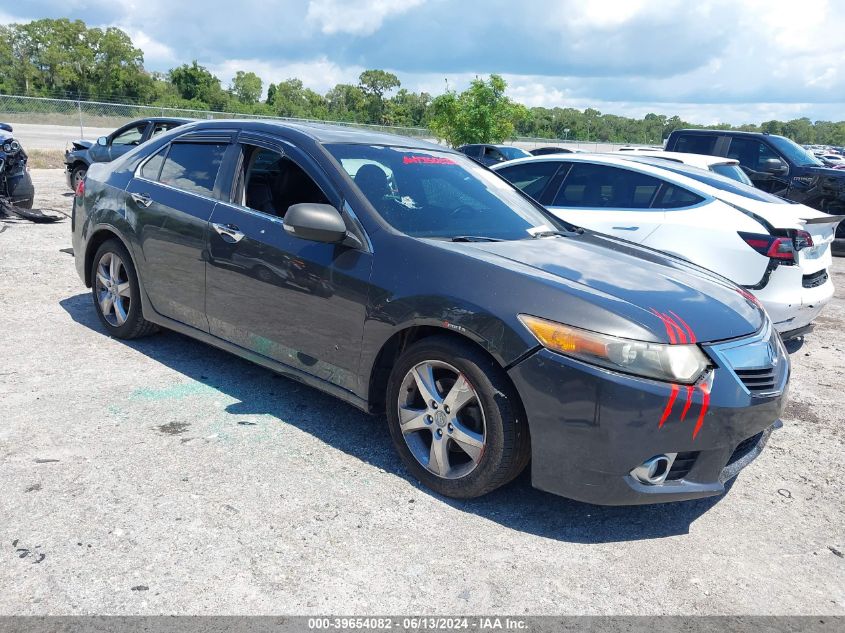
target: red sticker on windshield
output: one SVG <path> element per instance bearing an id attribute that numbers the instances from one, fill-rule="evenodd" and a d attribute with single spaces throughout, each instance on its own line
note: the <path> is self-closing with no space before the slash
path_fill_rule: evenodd
<path id="1" fill-rule="evenodd" d="M 455 161 L 449 158 L 442 157 L 420 156 L 403 156 L 403 164 L 431 164 L 456 165 Z"/>

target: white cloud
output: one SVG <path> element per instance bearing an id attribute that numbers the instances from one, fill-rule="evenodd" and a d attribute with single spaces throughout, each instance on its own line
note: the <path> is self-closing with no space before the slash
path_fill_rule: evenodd
<path id="1" fill-rule="evenodd" d="M 148 34 L 141 30 L 137 30 L 130 27 L 122 27 L 130 36 L 135 46 L 143 51 L 145 64 L 154 66 L 165 65 L 182 61 L 173 48 L 152 38 Z"/>
<path id="2" fill-rule="evenodd" d="M 379 29 L 386 18 L 404 13 L 422 4 L 425 0 L 360 0 L 356 2 L 352 2 L 341 0 L 310 0 L 305 20 L 317 24 L 324 34 L 346 33 L 356 35 L 370 35 Z"/>
<path id="3" fill-rule="evenodd" d="M 220 64 L 209 64 L 208 68 L 226 85 L 239 69 L 255 72 L 262 80 L 265 93 L 269 83 L 277 83 L 292 78 L 300 79 L 304 86 L 323 94 L 339 83 L 357 84 L 358 76 L 364 68 L 356 66 L 339 66 L 325 57 L 312 60 L 280 61 L 269 62 L 255 59 L 242 59 L 228 60 Z"/>
<path id="4" fill-rule="evenodd" d="M 509 0 L 347 0 L 240 0 L 236 11 L 228 0 L 29 0 L 0 8 L 0 23 L 61 16 L 122 26 L 144 51 L 147 68 L 161 70 L 196 59 L 227 83 L 237 70 L 253 70 L 267 83 L 298 76 L 309 87 L 323 93 L 338 82 L 354 83 L 363 68 L 383 68 L 397 74 L 405 88 L 439 94 L 446 88 L 463 89 L 475 75 L 504 74 L 512 96 L 529 106 L 594 107 L 604 112 L 640 116 L 650 111 L 681 115 L 695 122 L 747 122 L 798 116 L 838 120 L 845 119 L 845 40 L 840 33 L 845 22 L 845 0 L 813 0 L 799 7 L 791 0 L 533 0 L 517 4 Z"/>

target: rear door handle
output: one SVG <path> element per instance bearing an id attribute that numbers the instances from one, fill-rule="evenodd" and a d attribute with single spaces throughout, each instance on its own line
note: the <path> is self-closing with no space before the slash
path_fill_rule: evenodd
<path id="1" fill-rule="evenodd" d="M 228 224 L 212 223 L 212 226 L 216 231 L 220 235 L 227 241 L 231 243 L 237 243 L 244 237 L 244 233 L 239 230 L 237 226 L 230 223 Z"/>
<path id="2" fill-rule="evenodd" d="M 132 193 L 131 194 L 132 199 L 141 207 L 146 208 L 150 206 L 153 201 L 149 194 L 143 193 L 144 194 Z"/>
<path id="3" fill-rule="evenodd" d="M 632 231 L 636 231 L 640 228 L 637 226 L 613 226 L 612 228 L 616 230 Z"/>

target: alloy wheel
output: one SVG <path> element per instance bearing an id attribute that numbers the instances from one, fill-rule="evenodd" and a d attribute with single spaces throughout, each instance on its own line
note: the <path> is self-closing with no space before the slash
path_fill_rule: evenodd
<path id="1" fill-rule="evenodd" d="M 79 183 L 85 178 L 87 174 L 87 170 L 79 168 L 73 172 L 73 183 L 72 183 L 74 191 L 78 190 Z"/>
<path id="2" fill-rule="evenodd" d="M 114 327 L 120 327 L 126 322 L 130 307 L 131 301 L 130 284 L 126 267 L 121 258 L 115 252 L 105 252 L 97 263 L 95 284 L 97 300 L 100 311 L 107 322 Z"/>
<path id="3" fill-rule="evenodd" d="M 404 439 L 411 453 L 418 462 L 433 474 L 446 479 L 455 479 L 466 476 L 477 467 L 484 453 L 486 437 L 484 412 L 478 394 L 463 374 L 454 367 L 445 362 L 431 360 L 417 364 L 405 375 L 399 391 L 398 408 L 400 427 Z"/>

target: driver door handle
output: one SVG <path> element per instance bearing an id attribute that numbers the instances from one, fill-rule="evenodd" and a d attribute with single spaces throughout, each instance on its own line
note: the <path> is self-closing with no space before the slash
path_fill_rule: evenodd
<path id="1" fill-rule="evenodd" d="M 145 193 L 140 194 L 138 193 L 131 193 L 132 198 L 140 207 L 146 208 L 150 206 L 153 201 L 149 194 Z"/>
<path id="2" fill-rule="evenodd" d="M 640 228 L 637 226 L 613 226 L 612 228 L 616 230 L 632 231 L 636 231 Z"/>
<path id="3" fill-rule="evenodd" d="M 237 243 L 244 237 L 244 233 L 240 231 L 236 225 L 230 223 L 228 224 L 212 223 L 212 226 L 218 234 L 231 243 Z"/>

